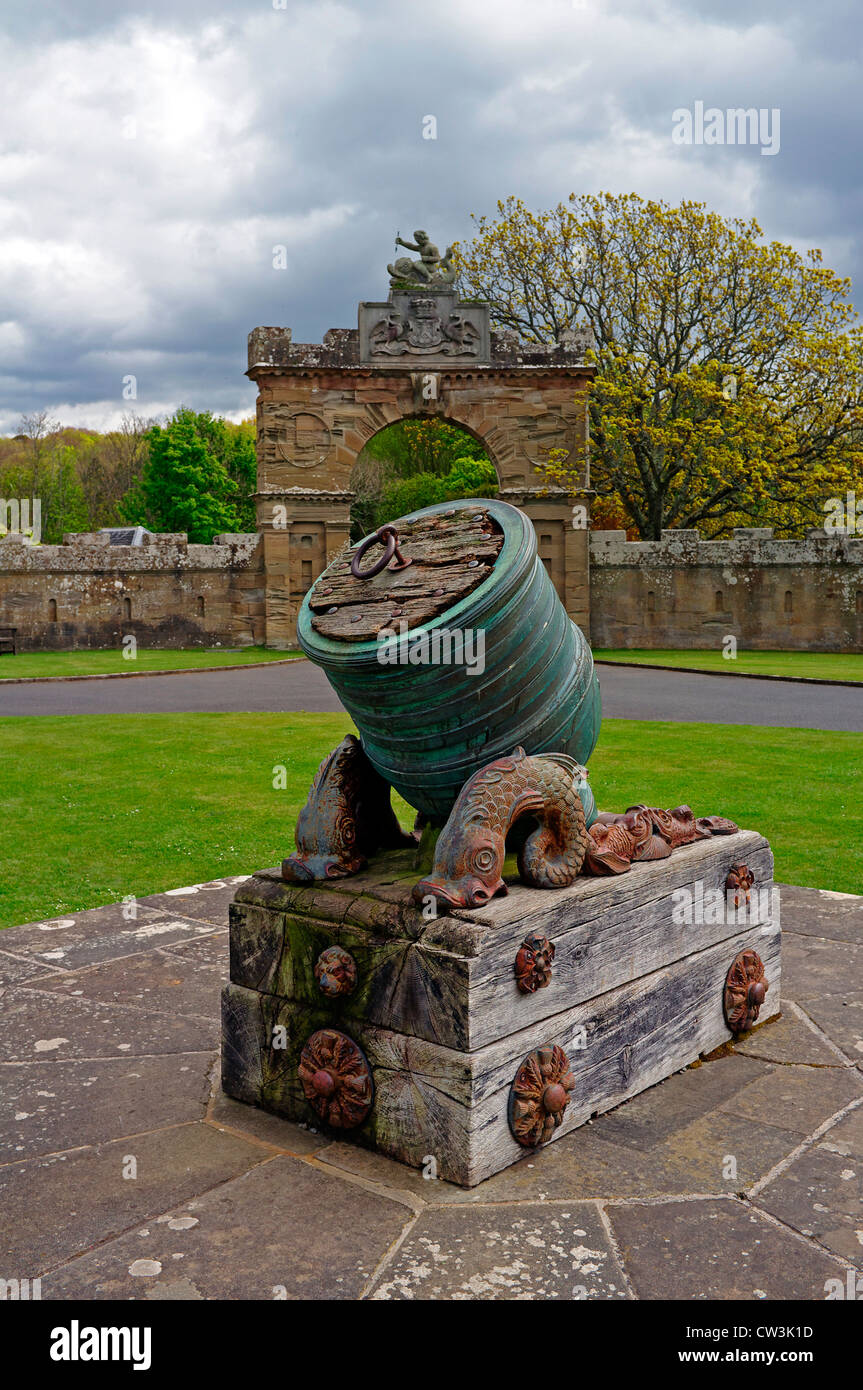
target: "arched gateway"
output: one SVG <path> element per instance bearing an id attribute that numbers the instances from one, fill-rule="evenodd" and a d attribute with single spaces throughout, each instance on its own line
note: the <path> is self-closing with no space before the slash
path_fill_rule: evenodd
<path id="1" fill-rule="evenodd" d="M 266 585 L 266 643 L 281 649 L 295 644 L 297 611 L 309 586 L 349 539 L 352 471 L 358 454 L 377 431 L 401 419 L 435 416 L 466 429 L 483 443 L 498 472 L 501 496 L 526 511 L 536 527 L 542 557 L 569 615 L 589 632 L 588 537 L 589 480 L 585 461 L 577 491 L 548 489 L 538 468 L 554 450 L 587 459 L 587 393 L 594 370 L 584 362 L 586 340 L 573 333 L 555 345 L 524 348 L 514 334 L 490 332 L 488 304 L 460 301 L 453 287 L 449 253 L 442 258 L 423 232 L 414 234 L 422 260 L 399 259 L 392 267 L 388 301 L 360 303 L 358 329 L 331 329 L 320 344 L 293 344 L 289 328 L 256 327 L 248 337 L 248 376 L 257 383 L 257 526 L 262 539 Z"/>

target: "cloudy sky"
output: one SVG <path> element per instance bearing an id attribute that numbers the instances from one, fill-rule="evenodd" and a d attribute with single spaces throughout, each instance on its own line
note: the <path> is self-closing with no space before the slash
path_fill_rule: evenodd
<path id="1" fill-rule="evenodd" d="M 355 325 L 357 300 L 385 298 L 394 235 L 425 226 L 439 245 L 471 235 L 470 213 L 492 212 L 498 198 L 517 193 L 532 207 L 546 208 L 574 191 L 631 191 L 672 200 L 695 196 L 727 215 L 755 215 L 768 236 L 823 249 L 827 264 L 863 285 L 861 158 L 861 11 L 859 0 L 459 0 L 393 3 L 389 0 L 141 0 L 35 0 L 9 15 L 0 46 L 0 433 L 15 433 L 22 413 L 46 408 L 64 423 L 106 428 L 124 413 L 123 378 L 137 378 L 136 411 L 150 417 L 184 403 L 239 418 L 253 409 L 254 390 L 244 377 L 246 334 L 256 324 L 291 326 L 295 341 L 318 341 L 328 327 Z M 780 113 L 778 153 L 764 156 L 758 146 L 676 144 L 672 138 L 674 110 L 750 106 Z M 422 138 L 427 116 L 436 117 L 437 139 Z M 272 266 L 276 246 L 287 247 L 286 268 Z"/>

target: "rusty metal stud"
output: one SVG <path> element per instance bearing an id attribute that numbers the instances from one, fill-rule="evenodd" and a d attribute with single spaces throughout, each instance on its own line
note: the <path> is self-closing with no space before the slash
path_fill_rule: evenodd
<path id="1" fill-rule="evenodd" d="M 737 1035 L 751 1029 L 757 1020 L 769 986 L 762 961 L 754 949 L 745 949 L 736 956 L 727 974 L 724 991 L 724 1011 L 727 1024 L 732 1033 Z"/>
<path id="2" fill-rule="evenodd" d="M 555 954 L 555 947 L 545 936 L 531 933 L 523 939 L 514 964 L 517 986 L 522 993 L 531 993 L 548 985 L 552 976 L 552 964 Z"/>
<path id="3" fill-rule="evenodd" d="M 304 1094 L 321 1120 L 333 1128 L 349 1130 L 362 1124 L 370 1112 L 374 1097 L 374 1085 L 368 1061 L 359 1046 L 346 1035 L 333 1029 L 322 1029 L 312 1034 L 305 1044 L 299 1063 L 298 1072 Z"/>
<path id="4" fill-rule="evenodd" d="M 355 988 L 357 981 L 357 968 L 353 956 L 343 948 L 336 945 L 325 949 L 319 956 L 314 967 L 314 974 L 321 992 L 329 998 L 335 998 L 350 995 Z"/>
<path id="5" fill-rule="evenodd" d="M 730 867 L 725 883 L 726 895 L 733 894 L 733 906 L 737 908 L 750 903 L 750 890 L 754 882 L 754 873 L 744 864 L 737 864 Z"/>
<path id="6" fill-rule="evenodd" d="M 535 1148 L 547 1141 L 561 1123 L 575 1083 L 566 1054 L 560 1046 L 550 1045 L 535 1050 L 526 1057 L 517 1071 L 510 1090 L 508 1116 L 511 1132 L 518 1143 L 528 1148 Z"/>

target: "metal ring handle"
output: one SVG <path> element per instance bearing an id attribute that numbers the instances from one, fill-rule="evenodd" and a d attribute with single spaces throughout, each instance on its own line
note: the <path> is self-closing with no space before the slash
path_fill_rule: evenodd
<path id="1" fill-rule="evenodd" d="M 411 560 L 402 556 L 398 546 L 398 534 L 394 526 L 387 524 L 363 542 L 351 560 L 351 572 L 354 578 L 366 580 L 372 578 L 388 567 L 395 556 L 397 563 L 393 568 L 402 569 L 411 564 Z M 375 544 L 384 545 L 384 554 L 379 561 L 366 570 L 359 570 L 360 562 L 367 551 Z"/>

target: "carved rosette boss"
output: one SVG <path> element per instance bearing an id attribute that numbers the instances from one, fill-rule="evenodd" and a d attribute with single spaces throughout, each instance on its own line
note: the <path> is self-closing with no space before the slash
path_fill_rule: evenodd
<path id="1" fill-rule="evenodd" d="M 754 881 L 754 873 L 744 864 L 732 865 L 728 873 L 725 884 L 726 894 L 731 894 L 734 907 L 738 908 L 750 902 L 750 891 Z"/>
<path id="2" fill-rule="evenodd" d="M 757 1020 L 769 986 L 762 961 L 754 949 L 746 949 L 736 956 L 728 972 L 724 993 L 724 1010 L 727 1024 L 732 1033 L 739 1034 L 752 1028 Z"/>
<path id="3" fill-rule="evenodd" d="M 351 1038 L 335 1029 L 323 1029 L 312 1034 L 302 1050 L 298 1071 L 304 1094 L 321 1120 L 334 1128 L 351 1129 L 362 1124 L 370 1112 L 374 1097 L 374 1086 L 370 1066 L 363 1052 Z"/>
<path id="4" fill-rule="evenodd" d="M 509 1102 L 509 1124 L 514 1137 L 524 1147 L 535 1148 L 547 1141 L 562 1122 L 575 1082 L 566 1053 L 557 1045 L 539 1048 L 529 1054 L 519 1067 L 511 1087 Z"/>
<path id="5" fill-rule="evenodd" d="M 548 985 L 552 977 L 552 965 L 555 954 L 555 946 L 543 935 L 532 933 L 525 937 L 517 954 L 514 966 L 517 986 L 522 993 L 531 993 Z"/>
<path id="6" fill-rule="evenodd" d="M 336 945 L 325 949 L 319 956 L 314 967 L 315 978 L 322 993 L 332 999 L 352 994 L 357 982 L 357 968 L 353 956 L 343 948 Z"/>

